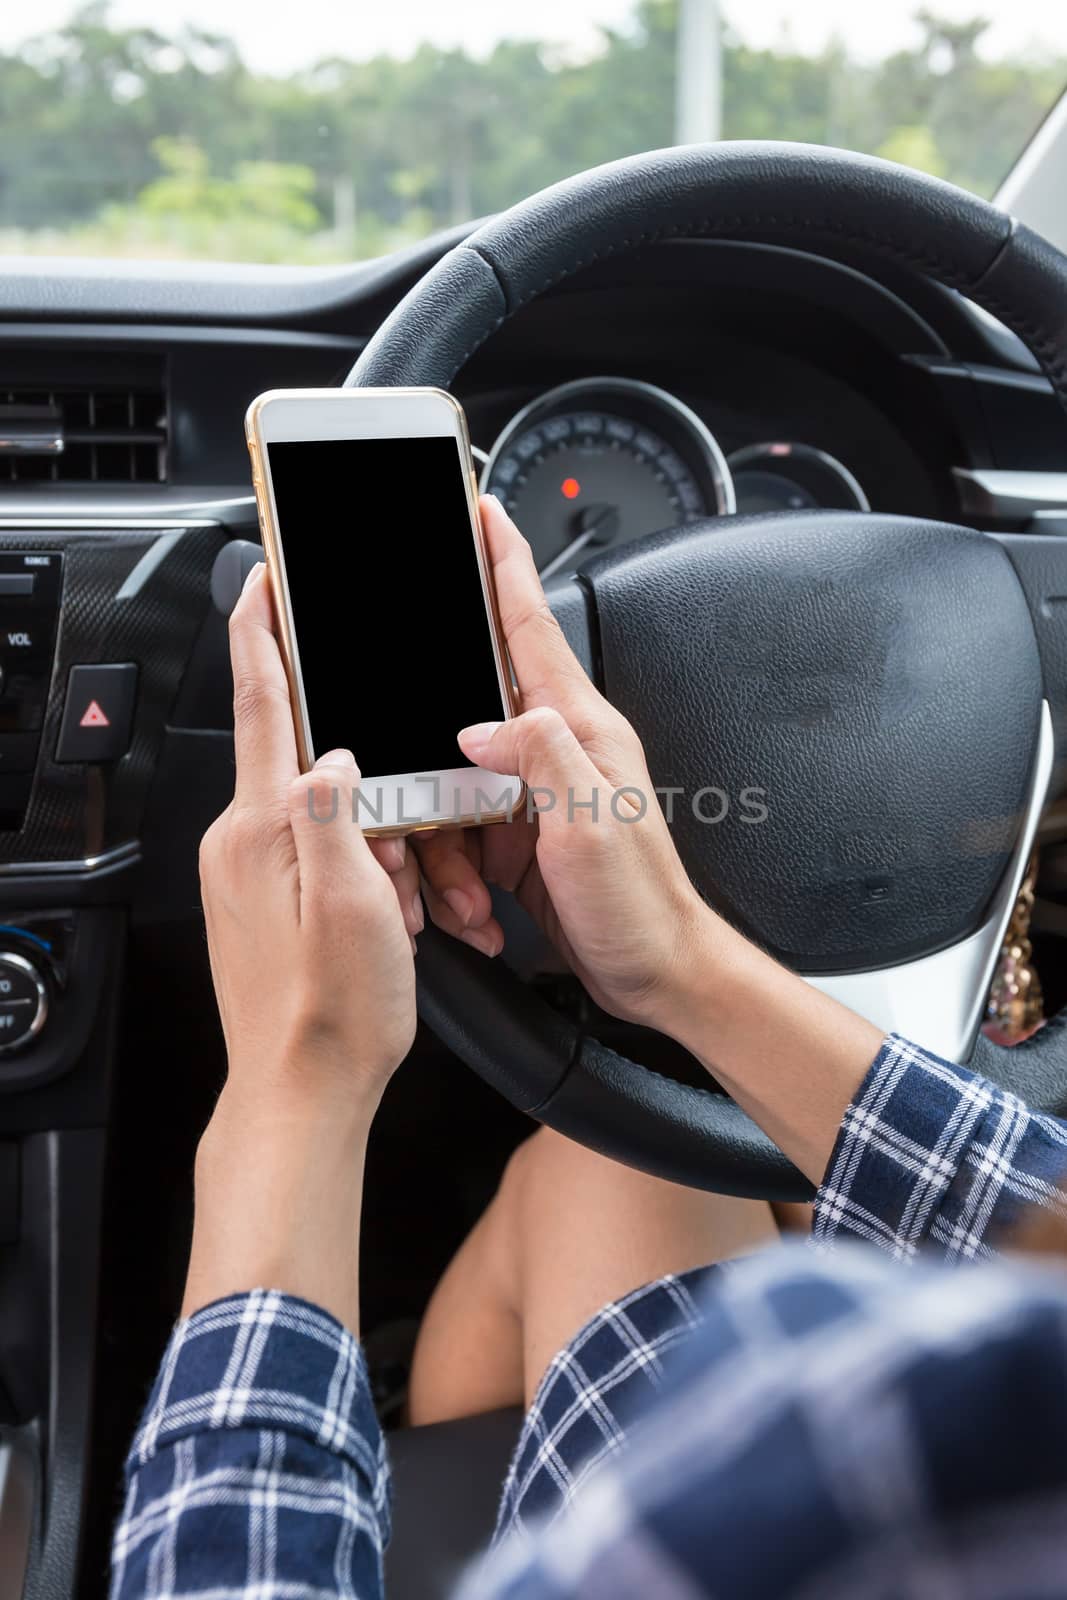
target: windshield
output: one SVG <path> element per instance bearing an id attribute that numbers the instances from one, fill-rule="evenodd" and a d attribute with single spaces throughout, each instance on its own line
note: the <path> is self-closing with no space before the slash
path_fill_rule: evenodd
<path id="1" fill-rule="evenodd" d="M 325 263 L 379 254 L 449 225 L 497 210 L 569 173 L 632 152 L 701 137 L 790 139 L 838 145 L 903 161 L 990 196 L 1067 83 L 1067 8 L 1042 0 L 985 0 L 937 0 L 927 9 L 905 0 L 798 0 L 499 0 L 399 0 L 381 4 L 307 0 L 283 7 L 256 0 L 103 0 L 76 8 L 60 0 L 40 0 L 0 16 L 0 249 L 4 252 Z"/>

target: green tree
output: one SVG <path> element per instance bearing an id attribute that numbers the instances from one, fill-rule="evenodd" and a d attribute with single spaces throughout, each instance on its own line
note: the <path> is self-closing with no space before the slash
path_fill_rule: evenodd
<path id="1" fill-rule="evenodd" d="M 545 41 L 502 40 L 484 57 L 425 44 L 408 59 L 326 60 L 283 77 L 252 73 L 231 40 L 206 29 L 119 26 L 105 0 L 89 0 L 64 26 L 0 56 L 0 224 L 8 248 L 104 250 L 314 260 L 373 253 L 442 226 L 495 210 L 583 167 L 671 142 L 678 0 L 636 0 L 627 23 L 601 32 L 599 43 L 580 60 Z M 858 62 L 836 41 L 814 55 L 801 52 L 785 37 L 772 49 L 746 44 L 741 6 L 723 39 L 725 136 L 834 143 L 904 161 L 991 194 L 1067 79 L 1067 60 L 988 59 L 985 22 L 921 11 L 919 43 L 878 63 Z"/>

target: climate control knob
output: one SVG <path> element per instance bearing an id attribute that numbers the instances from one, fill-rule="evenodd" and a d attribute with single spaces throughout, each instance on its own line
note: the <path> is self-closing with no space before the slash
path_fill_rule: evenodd
<path id="1" fill-rule="evenodd" d="M 0 950 L 0 1053 L 6 1053 L 25 1045 L 39 1033 L 47 1017 L 48 993 L 43 975 L 25 955 L 11 950 Z"/>

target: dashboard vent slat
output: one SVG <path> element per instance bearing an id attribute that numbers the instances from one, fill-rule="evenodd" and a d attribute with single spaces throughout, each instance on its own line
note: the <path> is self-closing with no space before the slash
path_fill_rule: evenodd
<path id="1" fill-rule="evenodd" d="M 165 391 L 160 387 L 100 383 L 95 385 L 63 384 L 7 387 L 0 379 L 0 420 L 6 412 L 25 431 L 28 418 L 59 415 L 56 427 L 63 440 L 59 451 L 20 450 L 17 433 L 12 448 L 0 450 L 0 485 L 37 483 L 146 484 L 166 483 L 168 476 L 168 417 Z"/>

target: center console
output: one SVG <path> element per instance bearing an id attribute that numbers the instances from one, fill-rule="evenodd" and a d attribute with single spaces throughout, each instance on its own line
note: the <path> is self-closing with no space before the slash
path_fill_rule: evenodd
<path id="1" fill-rule="evenodd" d="M 83 513 L 36 515 L 31 506 L 0 518 L 0 1551 L 0 1597 L 65 1600 L 75 1592 L 76 1530 L 85 1507 L 106 1165 L 124 967 L 140 936 L 139 915 L 197 917 L 196 844 L 206 822 L 224 803 L 233 772 L 225 623 L 211 605 L 210 580 L 215 557 L 234 535 L 255 531 L 254 505 L 241 496 L 220 512 L 188 505 L 157 516 Z M 105 1516 L 115 1485 L 104 1485 Z"/>

